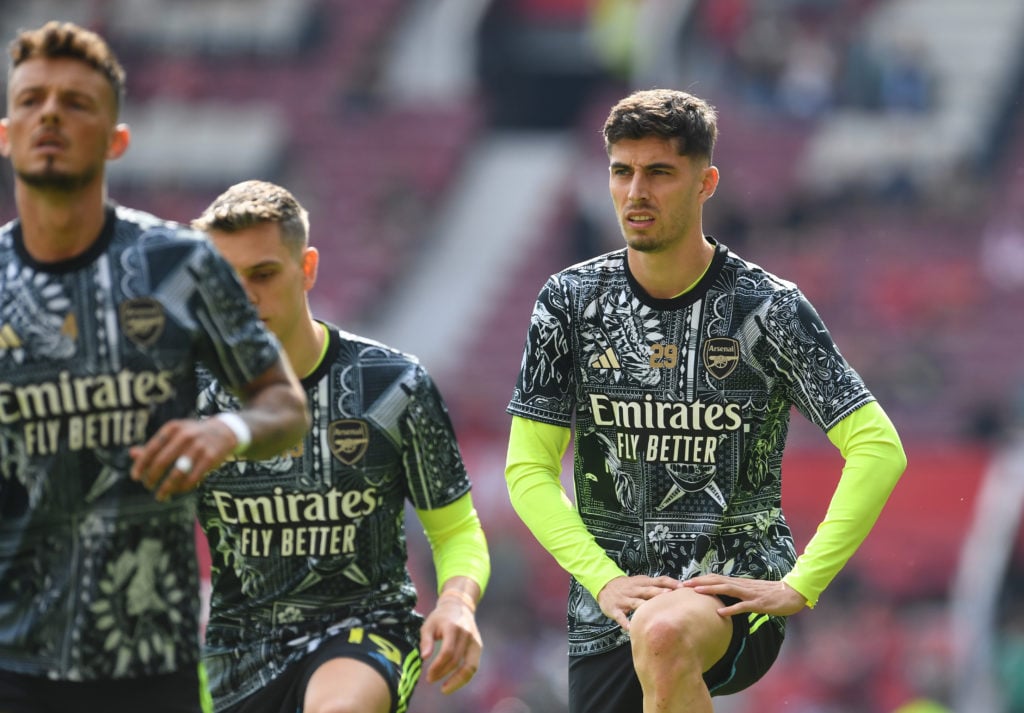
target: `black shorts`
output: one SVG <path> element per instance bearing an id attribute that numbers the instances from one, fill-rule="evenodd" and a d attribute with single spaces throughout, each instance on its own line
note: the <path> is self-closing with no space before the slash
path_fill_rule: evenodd
<path id="1" fill-rule="evenodd" d="M 344 631 L 326 640 L 307 656 L 286 669 L 263 688 L 221 713 L 301 713 L 306 690 L 309 681 L 320 666 L 330 660 L 338 658 L 350 658 L 363 662 L 377 670 L 385 680 L 391 693 L 391 713 L 405 713 L 408 709 L 409 699 L 419 678 L 422 664 L 418 648 L 410 646 L 406 639 L 397 632 L 392 634 L 381 628 L 370 631 L 359 628 Z"/>
<path id="2" fill-rule="evenodd" d="M 208 713 L 212 710 L 207 693 L 201 684 L 197 666 L 193 671 L 147 677 L 85 682 L 59 681 L 0 670 L 0 710 L 4 713 L 79 713 L 83 711 L 101 711 L 107 713 Z"/>
<path id="3" fill-rule="evenodd" d="M 569 664 L 569 713 L 636 713 L 642 709 L 642 689 L 633 664 L 631 646 L 620 646 L 608 652 L 585 656 L 571 656 Z M 724 695 L 738 692 L 752 685 L 766 673 L 777 658 L 785 634 L 785 618 L 757 614 L 733 616 L 733 634 L 726 654 L 702 676 L 712 696 Z"/>

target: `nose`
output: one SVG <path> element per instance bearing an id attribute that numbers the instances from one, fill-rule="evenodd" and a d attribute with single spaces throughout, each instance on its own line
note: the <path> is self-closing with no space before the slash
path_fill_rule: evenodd
<path id="1" fill-rule="evenodd" d="M 641 172 L 636 172 L 632 177 L 630 181 L 627 197 L 630 202 L 640 202 L 646 200 L 648 196 L 648 190 L 646 180 Z"/>
<path id="2" fill-rule="evenodd" d="M 59 99 L 53 94 L 49 94 L 44 99 L 41 106 L 40 115 L 41 122 L 48 124 L 55 124 L 59 123 L 60 112 L 59 107 Z"/>

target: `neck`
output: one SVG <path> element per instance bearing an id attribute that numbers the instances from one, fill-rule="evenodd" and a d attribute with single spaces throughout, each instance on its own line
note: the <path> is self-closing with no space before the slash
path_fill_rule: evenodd
<path id="1" fill-rule="evenodd" d="M 70 259 L 84 252 L 96 241 L 103 227 L 105 216 L 105 192 L 101 186 L 68 193 L 34 188 L 18 182 L 15 191 L 15 197 L 25 248 L 33 258 L 42 262 L 55 262 Z"/>
<path id="2" fill-rule="evenodd" d="M 296 374 L 300 379 L 306 377 L 318 366 L 327 337 L 326 331 L 321 324 L 313 319 L 311 315 L 307 310 L 306 316 L 301 325 L 294 333 L 288 343 L 283 345 L 287 356 Z"/>
<path id="3" fill-rule="evenodd" d="M 643 252 L 628 248 L 627 253 L 628 263 L 633 276 L 650 296 L 657 299 L 669 299 L 677 296 L 691 288 L 708 268 L 715 254 L 715 246 L 701 236 L 700 240 L 680 245 L 668 250 L 656 252 Z"/>

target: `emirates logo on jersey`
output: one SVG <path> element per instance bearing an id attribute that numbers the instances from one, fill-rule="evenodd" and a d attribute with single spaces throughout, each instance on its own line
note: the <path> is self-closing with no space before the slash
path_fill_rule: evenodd
<path id="1" fill-rule="evenodd" d="M 343 419 L 330 423 L 328 430 L 328 441 L 331 452 L 339 461 L 348 466 L 352 466 L 362 459 L 366 452 L 369 441 L 369 430 L 367 425 L 364 421 L 355 419 Z"/>
<path id="2" fill-rule="evenodd" d="M 733 372 L 739 361 L 739 342 L 735 339 L 727 337 L 716 337 L 705 340 L 702 351 L 702 359 L 705 369 L 714 377 L 720 380 L 725 378 Z"/>
<path id="3" fill-rule="evenodd" d="M 126 337 L 138 346 L 144 348 L 152 346 L 162 334 L 166 323 L 166 318 L 162 305 L 152 298 L 136 298 L 120 303 L 119 314 L 122 330 Z"/>

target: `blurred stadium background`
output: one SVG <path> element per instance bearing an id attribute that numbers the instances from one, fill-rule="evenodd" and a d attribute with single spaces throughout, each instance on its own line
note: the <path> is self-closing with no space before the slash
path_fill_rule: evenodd
<path id="1" fill-rule="evenodd" d="M 719 109 L 721 187 L 707 209 L 705 230 L 772 271 L 797 281 L 827 321 L 843 351 L 875 391 L 903 434 L 911 465 L 872 535 L 817 608 L 794 618 L 779 663 L 753 690 L 715 703 L 722 713 L 1024 712 L 1024 545 L 1019 519 L 1024 490 L 1024 452 L 1018 440 L 1024 409 L 1024 0 L 80 0 L 1 0 L 0 35 L 50 19 L 72 20 L 101 31 L 113 42 L 129 73 L 126 119 L 134 130 L 134 147 L 111 168 L 111 197 L 166 217 L 187 222 L 231 182 L 254 177 L 282 182 L 310 209 L 323 267 L 312 299 L 318 316 L 420 355 L 446 395 L 473 480 L 475 497 L 490 539 L 495 573 L 480 612 L 486 658 L 474 682 L 450 698 L 423 684 L 412 701 L 414 713 L 560 713 L 565 710 L 564 575 L 518 523 L 507 502 L 502 473 L 508 417 L 503 412 L 515 380 L 532 302 L 545 277 L 571 261 L 620 245 L 608 197 L 599 129 L 610 104 L 632 88 L 673 85 L 709 98 Z M 823 514 L 840 465 L 832 446 L 797 415 L 786 460 L 785 508 L 801 547 Z M 416 526 L 409 528 L 412 563 L 425 607 L 434 600 L 429 551 Z M 9 164 L 0 177 L 0 221 L 14 217 Z"/>

